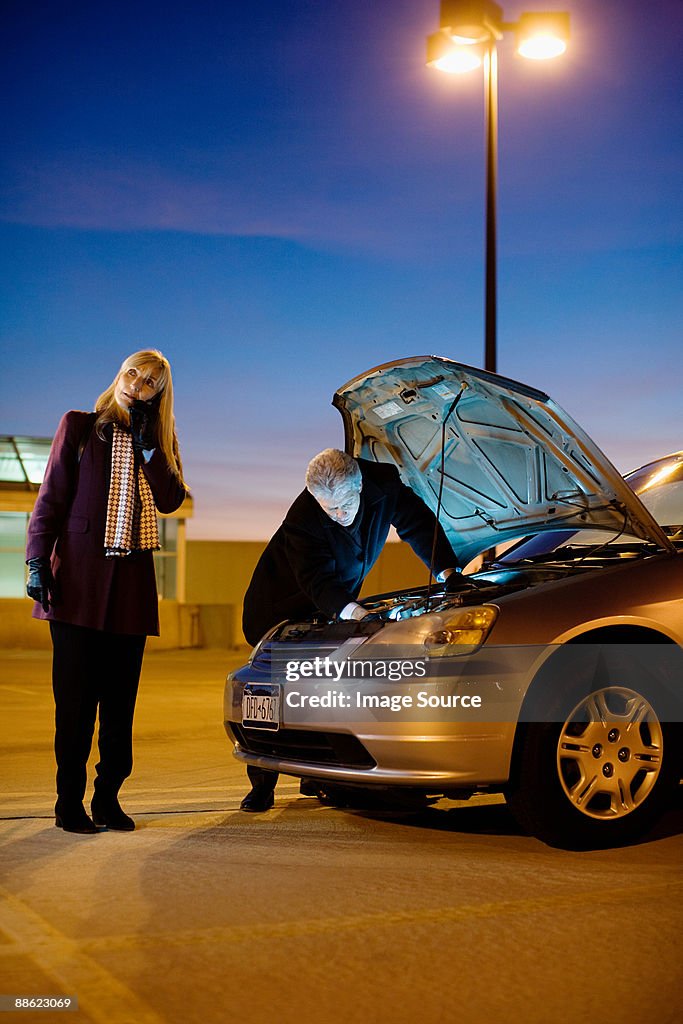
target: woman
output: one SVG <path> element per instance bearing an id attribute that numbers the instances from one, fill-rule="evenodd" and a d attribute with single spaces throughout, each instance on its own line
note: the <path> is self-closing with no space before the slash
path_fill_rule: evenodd
<path id="1" fill-rule="evenodd" d="M 144 350 L 127 357 L 109 388 L 97 400 L 94 413 L 67 411 L 57 428 L 45 475 L 29 524 L 27 554 L 29 570 L 27 593 L 36 601 L 33 617 L 49 620 L 53 646 L 53 687 L 55 702 L 57 780 L 56 825 L 66 831 L 87 834 L 105 828 L 131 832 L 136 825 L 118 804 L 118 791 L 132 769 L 132 723 L 146 636 L 159 634 L 158 601 L 152 551 L 159 548 L 155 508 L 168 514 L 180 507 L 186 492 L 175 429 L 171 368 L 165 357 L 158 350 Z M 90 817 L 84 809 L 86 768 L 99 708 L 98 757 Z"/>

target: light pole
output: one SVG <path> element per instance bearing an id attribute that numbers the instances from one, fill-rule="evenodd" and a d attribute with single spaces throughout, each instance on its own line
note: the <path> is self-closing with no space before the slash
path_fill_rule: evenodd
<path id="1" fill-rule="evenodd" d="M 504 22 L 502 8 L 491 0 L 441 0 L 440 30 L 427 38 L 427 64 L 447 73 L 463 73 L 483 65 L 484 77 L 486 160 L 485 253 L 485 331 L 484 368 L 492 372 L 497 370 L 497 212 L 498 118 L 497 44 L 506 31 L 515 31 L 517 52 L 530 59 L 543 60 L 560 55 L 566 48 L 569 32 L 569 14 L 565 12 L 523 13 L 517 22 Z"/>

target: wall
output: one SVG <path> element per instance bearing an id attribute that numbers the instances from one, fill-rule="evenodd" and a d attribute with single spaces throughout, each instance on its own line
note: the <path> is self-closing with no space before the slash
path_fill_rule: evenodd
<path id="1" fill-rule="evenodd" d="M 216 617 L 219 609 L 228 607 L 230 622 L 225 620 L 227 646 L 239 646 L 245 643 L 241 628 L 242 601 L 255 566 L 265 546 L 265 542 L 229 541 L 187 541 L 187 602 L 201 607 L 212 606 Z M 377 562 L 367 577 L 361 595 L 367 595 L 383 593 L 405 586 L 427 585 L 428 571 L 409 546 L 400 542 L 389 542 L 385 547 Z M 205 628 L 209 646 L 223 646 L 217 643 L 216 624 L 207 622 Z"/>

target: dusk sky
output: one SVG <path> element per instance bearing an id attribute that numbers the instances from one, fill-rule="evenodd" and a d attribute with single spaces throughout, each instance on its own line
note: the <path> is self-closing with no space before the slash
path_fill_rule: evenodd
<path id="1" fill-rule="evenodd" d="M 173 364 L 180 447 L 196 504 L 190 538 L 267 538 L 301 487 L 308 458 L 324 447 L 344 445 L 341 419 L 330 403 L 334 391 L 352 377 L 383 361 L 430 353 L 479 366 L 483 359 L 484 142 L 482 72 L 448 77 L 425 67 L 425 36 L 438 28 L 439 0 L 293 0 L 87 3 L 80 0 L 4 0 L 2 61 L 3 149 L 0 177 L 3 380 L 0 433 L 51 436 L 64 410 L 91 407 L 126 355 L 141 347 L 159 347 Z M 576 418 L 622 472 L 683 446 L 681 383 L 683 0 L 570 0 L 565 6 L 541 1 L 535 9 L 569 9 L 572 33 L 568 52 L 554 62 L 536 63 L 516 57 L 511 35 L 500 44 L 499 301 L 499 371 L 548 392 Z M 534 4 L 503 4 L 507 22 Z"/>

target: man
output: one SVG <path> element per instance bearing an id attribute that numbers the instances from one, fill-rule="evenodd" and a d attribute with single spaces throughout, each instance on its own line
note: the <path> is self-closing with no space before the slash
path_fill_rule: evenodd
<path id="1" fill-rule="evenodd" d="M 313 458 L 307 468 L 305 490 L 296 498 L 256 566 L 244 600 L 243 630 L 248 642 L 254 646 L 268 629 L 287 619 L 307 618 L 318 612 L 343 619 L 361 619 L 368 613 L 356 600 L 364 579 L 380 554 L 392 525 L 428 567 L 431 563 L 435 529 L 434 570 L 442 579 L 456 570 L 457 560 L 444 532 L 429 509 L 413 491 L 402 483 L 396 467 L 354 458 L 337 449 L 326 449 Z M 241 809 L 255 812 L 268 810 L 273 804 L 277 773 L 249 766 L 247 770 L 253 788 L 242 801 Z"/>

